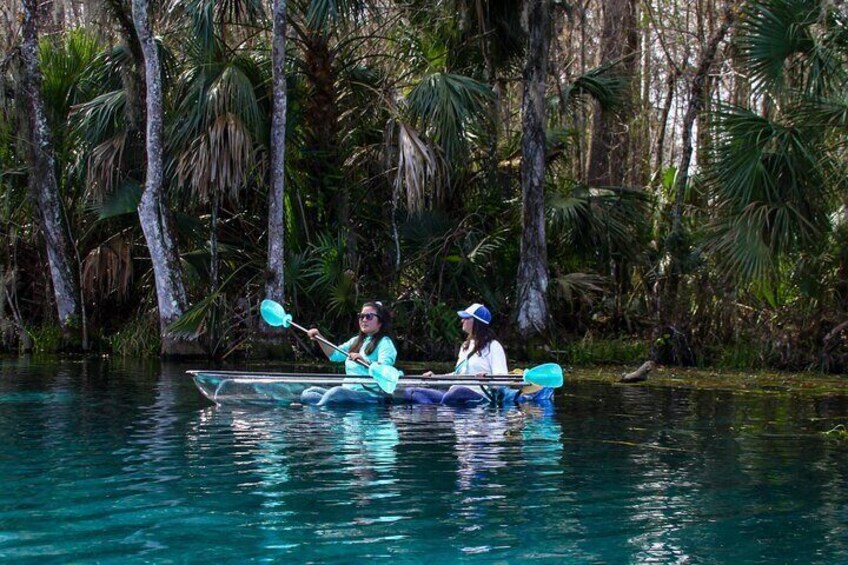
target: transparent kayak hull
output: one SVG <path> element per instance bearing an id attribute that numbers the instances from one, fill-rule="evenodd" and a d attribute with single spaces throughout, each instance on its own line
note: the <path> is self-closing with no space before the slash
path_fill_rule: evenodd
<path id="1" fill-rule="evenodd" d="M 349 377 L 338 374 L 240 372 L 193 370 L 188 372 L 192 377 L 196 386 L 205 397 L 218 404 L 225 403 L 269 403 L 288 404 L 299 401 L 302 392 L 312 386 L 328 388 L 345 384 L 360 384 L 379 393 L 378 385 L 369 377 Z M 419 387 L 447 390 L 454 385 L 476 386 L 522 388 L 525 384 L 518 375 L 514 378 L 498 377 L 482 379 L 452 375 L 425 378 L 419 375 L 402 376 L 392 396 L 393 400 L 402 401 L 406 388 Z"/>

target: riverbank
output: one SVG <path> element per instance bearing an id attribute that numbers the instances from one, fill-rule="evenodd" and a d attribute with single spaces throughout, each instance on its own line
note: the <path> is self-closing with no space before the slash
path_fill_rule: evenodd
<path id="1" fill-rule="evenodd" d="M 739 391 L 750 393 L 799 393 L 819 396 L 848 395 L 848 377 L 841 375 L 829 375 L 811 372 L 738 372 L 723 370 L 656 366 L 649 374 L 646 380 L 638 383 L 620 383 L 621 376 L 629 372 L 635 370 L 637 366 L 588 366 L 569 368 L 566 373 L 566 381 L 590 382 L 603 382 L 611 385 L 632 387 L 637 386 L 684 388 Z"/>
<path id="2" fill-rule="evenodd" d="M 641 364 L 605 364 L 563 365 L 565 372 L 565 387 L 570 382 L 598 382 L 617 386 L 642 387 L 689 388 L 695 389 L 740 391 L 754 393 L 800 393 L 819 396 L 848 395 L 848 376 L 813 372 L 741 371 L 713 368 L 690 368 L 670 366 L 655 366 L 649 373 L 646 380 L 635 383 L 620 383 L 622 376 L 636 370 Z M 446 363 L 401 363 L 401 370 L 410 375 L 428 370 L 449 372 L 453 367 Z M 526 362 L 516 362 L 510 366 L 528 368 L 534 364 Z M 319 370 L 315 364 L 304 370 Z"/>
<path id="3" fill-rule="evenodd" d="M 739 391 L 750 393 L 795 393 L 819 396 L 848 396 L 848 376 L 808 372 L 751 371 L 747 372 L 713 368 L 688 368 L 669 366 L 656 366 L 649 373 L 646 380 L 638 383 L 620 383 L 620 377 L 637 369 L 640 364 L 600 364 L 596 365 L 563 365 L 565 372 L 565 386 L 572 382 L 595 382 L 624 387 L 652 387 Z M 116 367 L 128 367 L 145 366 L 150 373 L 156 373 L 162 362 L 155 358 L 108 356 L 65 356 L 51 355 L 15 356 L 7 355 L 0 358 L 12 363 L 43 365 L 69 362 L 76 364 L 90 361 L 99 363 L 105 361 Z M 226 364 L 216 367 L 227 370 L 266 371 L 338 372 L 339 366 L 321 362 L 288 363 L 267 361 Z M 430 363 L 410 362 L 400 364 L 399 368 L 409 375 L 419 374 L 428 370 L 447 373 L 453 369 L 452 363 Z M 200 361 L 189 363 L 178 363 L 174 366 L 195 369 L 213 367 L 215 363 Z M 513 367 L 531 367 L 531 363 L 516 362 Z"/>

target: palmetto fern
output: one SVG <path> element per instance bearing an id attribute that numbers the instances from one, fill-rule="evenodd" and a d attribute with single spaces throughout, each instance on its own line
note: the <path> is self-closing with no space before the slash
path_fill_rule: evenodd
<path id="1" fill-rule="evenodd" d="M 580 184 L 547 192 L 547 220 L 550 227 L 550 240 L 562 242 L 564 252 L 597 259 L 603 264 L 611 257 L 632 257 L 640 249 L 633 245 L 648 228 L 648 212 L 649 195 L 641 190 L 622 187 L 591 188 Z"/>
<path id="2" fill-rule="evenodd" d="M 772 95 L 794 91 L 810 95 L 818 95 L 833 91 L 833 87 L 841 85 L 845 75 L 844 50 L 846 45 L 845 16 L 819 0 L 756 0 L 744 4 L 736 38 L 737 58 L 758 90 Z"/>
<path id="3" fill-rule="evenodd" d="M 341 317 L 356 312 L 359 306 L 359 291 L 356 281 L 355 265 L 349 264 L 346 249 L 346 237 L 340 232 L 334 235 L 323 231 L 310 248 L 301 270 L 303 276 L 308 282 L 307 290 L 314 304 L 326 313 Z"/>
<path id="4" fill-rule="evenodd" d="M 832 213 L 844 197 L 844 169 L 840 155 L 844 143 L 846 107 L 843 93 L 848 46 L 844 15 L 828 3 L 809 0 L 756 0 L 745 4 L 736 36 L 736 61 L 754 83 L 757 100 L 767 102 L 750 107 L 718 105 L 709 122 L 714 141 L 704 181 L 714 195 L 714 207 L 706 244 L 723 273 L 743 281 L 751 281 L 772 297 L 786 256 L 815 249 L 832 229 Z"/>

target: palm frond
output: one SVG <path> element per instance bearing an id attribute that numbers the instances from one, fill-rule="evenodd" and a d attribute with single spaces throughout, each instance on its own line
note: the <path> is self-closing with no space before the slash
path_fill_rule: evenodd
<path id="1" fill-rule="evenodd" d="M 468 130 L 473 122 L 479 122 L 489 119 L 489 106 L 493 98 L 493 93 L 487 85 L 468 77 L 449 73 L 437 72 L 424 77 L 412 90 L 407 97 L 408 109 L 414 124 L 440 147 L 447 163 L 457 166 L 468 151 L 469 140 L 467 136 Z"/>
<path id="2" fill-rule="evenodd" d="M 91 100 L 76 107 L 72 114 L 74 124 L 83 140 L 90 145 L 95 145 L 102 142 L 105 138 L 114 136 L 123 129 L 124 116 L 126 105 L 126 93 L 122 90 L 114 90 L 99 95 Z"/>
<path id="3" fill-rule="evenodd" d="M 95 201 L 90 206 L 90 210 L 97 215 L 98 220 L 104 220 L 127 214 L 136 214 L 139 203 L 141 199 L 142 189 L 138 182 L 131 180 L 126 180 L 111 193 L 101 201 Z"/>
<path id="4" fill-rule="evenodd" d="M 762 215 L 752 213 L 736 220 L 724 221 L 714 226 L 706 247 L 707 251 L 715 258 L 722 273 L 729 278 L 744 281 L 768 281 L 774 271 L 774 254 L 763 237 L 764 228 Z"/>
<path id="5" fill-rule="evenodd" d="M 502 248 L 506 240 L 507 231 L 506 227 L 496 230 L 491 233 L 483 235 L 479 242 L 473 243 L 473 246 L 467 251 L 466 255 L 469 261 L 475 265 L 484 267 L 488 265 Z"/>
<path id="6" fill-rule="evenodd" d="M 706 180 L 716 191 L 721 205 L 730 216 L 739 214 L 766 230 L 769 248 L 778 253 L 810 243 L 829 229 L 828 204 L 832 199 L 825 174 L 833 167 L 821 146 L 822 137 L 817 129 L 800 128 L 765 118 L 745 109 L 724 107 L 715 112 L 716 143 Z"/>
<path id="7" fill-rule="evenodd" d="M 215 314 L 218 308 L 218 304 L 222 297 L 221 293 L 212 293 L 205 297 L 185 311 L 183 315 L 169 325 L 166 330 L 176 335 L 184 336 L 190 339 L 195 339 L 207 332 L 211 324 L 216 318 Z"/>
<path id="8" fill-rule="evenodd" d="M 568 107 L 578 106 L 589 101 L 594 101 L 604 110 L 613 111 L 620 107 L 625 102 L 624 98 L 627 86 L 627 78 L 613 72 L 618 61 L 612 61 L 590 70 L 577 77 L 562 90 Z"/>
<path id="9" fill-rule="evenodd" d="M 590 188 L 583 185 L 575 185 L 569 188 L 548 191 L 546 195 L 546 213 L 551 241 L 564 241 L 572 253 L 605 260 L 611 257 L 634 257 L 639 248 L 632 243 L 639 240 L 640 235 L 647 232 L 649 215 L 647 209 L 650 198 L 648 194 L 641 190 L 618 187 Z"/>
<path id="10" fill-rule="evenodd" d="M 308 283 L 307 291 L 311 296 L 316 297 L 315 302 L 329 313 L 342 316 L 355 312 L 358 306 L 359 289 L 355 281 L 355 273 L 348 261 L 346 238 L 341 232 L 334 235 L 323 231 L 318 236 L 316 243 L 311 248 L 302 270 L 303 277 Z"/>
<path id="11" fill-rule="evenodd" d="M 94 36 L 82 29 L 75 29 L 66 34 L 64 43 L 58 45 L 49 39 L 43 39 L 39 44 L 39 64 L 42 75 L 42 94 L 54 129 L 64 126 L 71 107 L 85 99 L 87 95 L 85 91 L 86 76 L 91 73 L 99 52 L 99 46 Z"/>
<path id="12" fill-rule="evenodd" d="M 607 283 L 607 279 L 595 273 L 587 272 L 575 272 L 556 277 L 554 281 L 556 291 L 559 297 L 566 303 L 573 307 L 577 302 L 582 302 L 591 306 L 596 298 L 603 295 L 606 291 Z"/>
<path id="13" fill-rule="evenodd" d="M 192 36 L 204 46 L 206 53 L 214 53 L 222 48 L 218 35 L 223 27 L 229 27 L 229 33 L 236 32 L 240 26 L 251 26 L 264 20 L 266 16 L 264 4 L 259 0 L 172 0 L 169 7 L 168 12 L 171 19 L 178 20 L 187 19 L 192 29 Z"/>
<path id="14" fill-rule="evenodd" d="M 187 310 L 183 315 L 168 326 L 166 331 L 192 339 L 196 339 L 204 335 L 210 335 L 215 341 L 209 344 L 210 352 L 214 354 L 226 339 L 232 324 L 237 323 L 236 319 L 227 323 L 227 316 L 228 306 L 226 289 L 239 280 L 237 276 L 243 267 L 239 267 L 230 274 L 215 292 L 211 292 Z"/>
<path id="15" fill-rule="evenodd" d="M 131 251 L 132 243 L 121 237 L 115 237 L 91 250 L 83 260 L 81 285 L 86 296 L 95 297 L 101 300 L 113 294 L 123 301 L 128 295 L 134 274 L 133 269 L 133 261 Z"/>
<path id="16" fill-rule="evenodd" d="M 405 194 L 406 207 L 410 212 L 420 213 L 434 204 L 441 201 L 444 195 L 443 189 L 445 182 L 444 164 L 437 152 L 428 146 L 411 126 L 399 121 L 396 128 L 391 128 L 386 140 L 389 146 L 396 142 L 397 164 L 394 186 L 395 194 Z M 396 131 L 396 140 L 391 134 Z"/>
<path id="17" fill-rule="evenodd" d="M 736 40 L 737 58 L 748 73 L 755 89 L 776 92 L 784 91 L 788 87 L 800 87 L 810 93 L 818 92 L 822 77 L 830 77 L 837 64 L 832 52 L 816 36 L 815 28 L 822 16 L 822 3 L 815 0 L 756 0 L 745 3 L 740 18 Z"/>
<path id="18" fill-rule="evenodd" d="M 326 29 L 335 25 L 340 21 L 347 21 L 353 23 L 366 11 L 367 3 L 362 0 L 309 0 L 309 4 L 306 13 L 306 18 L 307 24 L 310 29 Z"/>
<path id="19" fill-rule="evenodd" d="M 71 114 L 71 122 L 74 134 L 88 150 L 77 152 L 75 168 L 86 171 L 87 196 L 89 200 L 99 201 L 112 191 L 122 171 L 121 165 L 127 140 L 126 121 L 127 101 L 125 89 L 118 89 L 105 92 L 86 102 L 75 107 Z"/>
<path id="20" fill-rule="evenodd" d="M 171 139 L 172 151 L 176 154 L 175 173 L 180 183 L 189 186 L 192 195 L 201 202 L 210 202 L 212 192 L 227 194 L 232 201 L 237 201 L 240 192 L 246 184 L 254 165 L 263 161 L 256 159 L 256 140 L 264 139 L 268 121 L 267 114 L 260 106 L 259 94 L 263 78 L 258 63 L 247 57 L 237 56 L 223 64 L 210 64 L 193 67 L 183 74 L 178 96 L 179 100 L 177 111 L 180 119 L 175 123 Z"/>

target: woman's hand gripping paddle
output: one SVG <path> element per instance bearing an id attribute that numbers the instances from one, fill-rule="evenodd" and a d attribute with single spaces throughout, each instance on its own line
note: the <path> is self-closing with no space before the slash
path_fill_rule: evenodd
<path id="1" fill-rule="evenodd" d="M 553 363 L 546 363 L 523 371 L 522 373 L 514 373 L 502 375 L 494 374 L 483 375 L 483 379 L 515 380 L 515 385 L 526 384 L 532 384 L 545 387 L 557 388 L 563 385 L 564 381 L 563 371 L 560 365 Z M 453 379 L 459 381 L 465 380 L 474 381 L 480 380 L 476 375 L 466 374 L 450 374 L 446 375 L 436 375 L 440 377 Z"/>
<path id="2" fill-rule="evenodd" d="M 556 388 L 563 385 L 564 380 L 562 367 L 554 363 L 547 363 L 532 368 L 525 371 L 523 375 L 524 382 L 541 386 Z"/>

